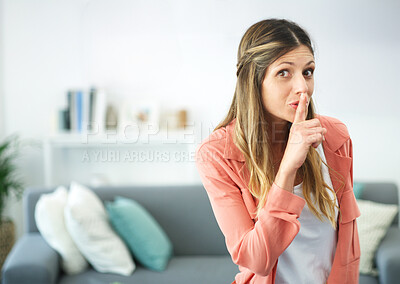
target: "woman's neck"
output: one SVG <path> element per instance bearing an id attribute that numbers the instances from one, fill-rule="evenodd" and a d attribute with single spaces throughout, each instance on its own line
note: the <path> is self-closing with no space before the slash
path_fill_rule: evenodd
<path id="1" fill-rule="evenodd" d="M 270 124 L 270 126 L 268 129 L 268 136 L 270 139 L 270 143 L 273 153 L 278 155 L 279 156 L 283 155 L 284 152 L 286 147 L 287 141 L 287 135 L 289 123 L 285 121 L 275 122 L 275 121 Z"/>

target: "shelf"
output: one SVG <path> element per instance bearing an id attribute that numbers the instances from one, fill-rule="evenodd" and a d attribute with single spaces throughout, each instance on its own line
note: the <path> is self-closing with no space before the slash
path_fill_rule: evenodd
<path id="1" fill-rule="evenodd" d="M 58 133 L 47 137 L 43 140 L 46 144 L 50 144 L 54 147 L 76 147 L 80 148 L 95 147 L 123 147 L 146 146 L 155 146 L 183 144 L 195 144 L 195 135 L 193 129 L 181 129 L 177 130 L 161 130 L 156 133 L 143 131 L 139 132 L 132 132 L 118 133 L 114 131 L 93 134 L 89 133 Z"/>
<path id="2" fill-rule="evenodd" d="M 152 179 L 154 172 L 158 173 L 155 179 L 164 182 L 175 173 L 182 174 L 186 180 L 195 180 L 197 176 L 193 160 L 193 156 L 197 145 L 195 131 L 189 128 L 169 130 L 163 129 L 156 132 L 142 130 L 119 133 L 115 130 L 102 133 L 76 133 L 66 132 L 49 135 L 43 139 L 43 147 L 45 182 L 47 186 L 61 183 L 60 178 L 70 180 L 77 178 L 84 180 L 99 174 L 106 176 L 112 182 L 128 181 L 133 182 Z M 124 157 L 127 153 L 133 157 L 136 153 L 140 158 L 143 153 L 149 153 L 157 161 L 151 164 L 146 157 L 145 163 L 139 159 L 126 162 Z M 164 161 L 164 157 L 174 157 L 168 160 Z M 81 157 L 90 157 L 89 162 Z"/>

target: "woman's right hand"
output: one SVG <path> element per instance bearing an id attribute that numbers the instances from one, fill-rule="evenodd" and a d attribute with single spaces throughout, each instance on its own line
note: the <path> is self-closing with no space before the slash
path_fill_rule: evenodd
<path id="1" fill-rule="evenodd" d="M 310 120 L 306 120 L 308 101 L 306 93 L 301 93 L 299 104 L 296 110 L 294 121 L 291 127 L 288 140 L 282 161 L 279 169 L 289 173 L 296 173 L 299 168 L 303 165 L 310 147 L 312 145 L 315 149 L 322 142 L 327 131 L 327 129 L 322 127 L 319 119 L 315 118 Z"/>

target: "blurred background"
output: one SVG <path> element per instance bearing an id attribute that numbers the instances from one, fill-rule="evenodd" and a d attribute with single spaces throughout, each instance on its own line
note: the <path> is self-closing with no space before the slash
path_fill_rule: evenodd
<path id="1" fill-rule="evenodd" d="M 61 1 L 39 0 L 0 0 L 0 139 L 17 134 L 23 143 L 18 160 L 18 172 L 26 186 L 54 186 L 75 180 L 92 186 L 134 184 L 199 184 L 200 180 L 195 167 L 194 154 L 197 145 L 206 138 L 227 112 L 234 92 L 237 48 L 242 35 L 249 26 L 262 19 L 274 17 L 293 20 L 306 29 L 314 42 L 316 56 L 315 91 L 313 96 L 318 113 L 338 118 L 347 125 L 353 142 L 354 154 L 354 179 L 366 181 L 393 181 L 400 185 L 399 111 L 400 101 L 399 81 L 400 51 L 400 2 L 395 0 L 373 1 L 249 1 L 227 0 L 186 1 L 158 0 L 148 1 L 108 0 L 77 0 Z M 23 219 L 21 202 L 11 199 L 7 202 L 6 214 L 16 221 L 17 237 L 22 234 Z"/>

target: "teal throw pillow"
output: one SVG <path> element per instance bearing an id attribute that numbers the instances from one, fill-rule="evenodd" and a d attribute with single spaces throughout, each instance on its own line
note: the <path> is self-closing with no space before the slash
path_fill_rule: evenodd
<path id="1" fill-rule="evenodd" d="M 355 194 L 356 199 L 360 199 L 362 195 L 362 192 L 364 188 L 364 184 L 363 183 L 355 182 L 353 186 L 354 196 Z"/>
<path id="2" fill-rule="evenodd" d="M 172 244 L 168 237 L 159 224 L 144 207 L 134 200 L 122 197 L 116 197 L 114 202 L 106 202 L 106 207 L 111 223 L 116 231 L 125 242 L 134 256 L 143 266 L 156 271 L 161 271 L 165 270 L 173 252 Z"/>

